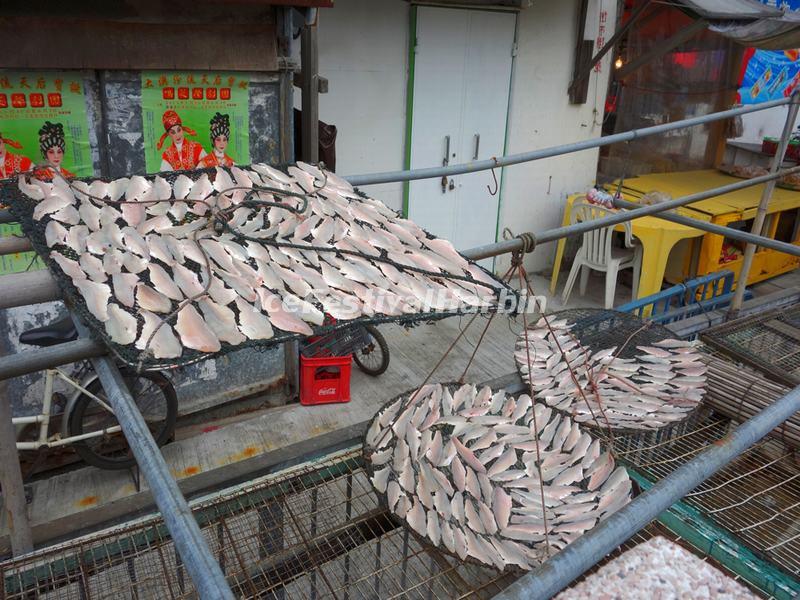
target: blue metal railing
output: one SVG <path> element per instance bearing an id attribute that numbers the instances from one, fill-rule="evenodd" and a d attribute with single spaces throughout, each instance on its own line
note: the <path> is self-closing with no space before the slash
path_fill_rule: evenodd
<path id="1" fill-rule="evenodd" d="M 684 319 L 727 306 L 735 295 L 733 291 L 734 275 L 731 270 L 723 270 L 686 281 L 646 297 L 618 306 L 616 311 L 631 313 L 660 324 L 665 324 Z M 752 293 L 748 289 L 746 299 L 752 298 Z M 649 314 L 645 317 L 649 307 Z"/>

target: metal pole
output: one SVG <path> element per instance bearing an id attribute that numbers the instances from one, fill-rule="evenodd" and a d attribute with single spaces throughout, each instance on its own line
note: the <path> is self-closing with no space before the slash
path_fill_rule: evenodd
<path id="1" fill-rule="evenodd" d="M 800 166 L 775 173 L 733 183 L 653 205 L 645 206 L 636 205 L 634 210 L 624 211 L 598 219 L 573 224 L 544 231 L 534 236 L 537 245 L 600 228 L 618 224 L 645 216 L 656 216 L 668 210 L 727 193 L 776 179 L 790 173 L 800 172 Z M 473 260 L 483 259 L 523 248 L 523 242 L 517 238 L 474 248 L 461 252 L 466 257 Z M 700 229 L 708 229 L 712 224 L 693 220 L 689 225 Z M 732 238 L 742 233 L 726 228 L 724 234 Z M 775 240 L 759 238 L 762 245 L 766 246 Z M 790 253 L 795 253 L 791 248 L 780 248 Z M 673 220 L 671 215 L 668 220 Z"/>
<path id="2" fill-rule="evenodd" d="M 319 127 L 318 48 L 316 23 L 312 24 L 306 23 L 303 27 L 301 35 L 301 62 L 302 94 L 301 102 L 302 110 L 302 159 L 308 162 L 315 163 L 319 162 L 319 141 L 318 137 Z"/>
<path id="3" fill-rule="evenodd" d="M 13 413 L 8 392 L 8 385 L 6 381 L 0 381 L 0 485 L 2 489 L 3 507 L 11 541 L 12 553 L 16 557 L 33 551 L 33 539 L 27 509 L 27 505 L 16 442 L 16 429 L 12 421 Z"/>
<path id="4" fill-rule="evenodd" d="M 29 251 L 33 249 L 29 239 L 23 236 L 12 236 L 0 238 L 0 255 L 6 255 Z"/>
<path id="5" fill-rule="evenodd" d="M 109 357 L 98 357 L 91 360 L 111 406 L 139 467 L 149 486 L 155 502 L 173 539 L 175 545 L 201 599 L 218 599 L 233 600 L 233 596 L 218 563 L 214 558 L 190 509 L 176 482 L 171 476 L 168 467 L 118 368 Z M 77 317 L 73 315 L 76 327 L 82 336 L 88 336 L 88 330 Z"/>
<path id="6" fill-rule="evenodd" d="M 757 246 L 749 242 L 745 248 L 742 266 L 737 281 L 735 293 L 728 312 L 727 319 L 731 320 L 737 318 L 743 301 L 755 251 Z M 800 95 L 795 91 L 791 97 L 791 101 L 778 148 L 771 164 L 770 173 L 776 173 L 780 169 L 800 107 Z M 771 179 L 764 187 L 750 233 L 761 236 L 768 207 L 777 181 Z"/>
<path id="7" fill-rule="evenodd" d="M 414 170 L 352 175 L 344 177 L 353 185 L 369 185 L 383 183 L 405 181 L 455 175 L 507 166 L 604 146 L 712 122 L 739 115 L 758 111 L 791 103 L 790 97 L 758 104 L 745 106 L 715 113 L 616 134 L 502 157 L 441 167 L 422 168 Z"/>
<path id="8" fill-rule="evenodd" d="M 60 290 L 55 280 L 47 269 L 31 272 L 19 273 L 0 276 L 0 288 L 2 292 L 0 296 L 0 309 L 4 309 L 49 301 L 58 300 L 61 296 Z"/>
<path id="9" fill-rule="evenodd" d="M 697 486 L 731 461 L 800 409 L 800 385 L 744 423 L 724 438 L 716 442 L 632 501 L 537 568 L 524 576 L 495 597 L 502 600 L 521 599 L 545 600 L 559 592 L 608 554 Z"/>
<path id="10" fill-rule="evenodd" d="M 0 224 L 3 224 L 16 222 L 16 220 L 8 210 L 0 210 Z"/>
<path id="11" fill-rule="evenodd" d="M 4 356 L 0 360 L 0 381 L 78 361 L 101 356 L 107 353 L 107 348 L 92 339 L 84 338 L 54 346 L 21 352 Z"/>
<path id="12" fill-rule="evenodd" d="M 734 230 L 728 227 L 722 226 L 677 214 L 670 212 L 652 215 L 657 218 L 681 224 L 712 233 L 728 237 L 740 241 L 771 249 L 794 256 L 800 256 L 800 246 L 742 231 Z M 614 200 L 615 206 L 627 209 L 637 209 L 640 205 L 636 203 L 622 200 Z"/>

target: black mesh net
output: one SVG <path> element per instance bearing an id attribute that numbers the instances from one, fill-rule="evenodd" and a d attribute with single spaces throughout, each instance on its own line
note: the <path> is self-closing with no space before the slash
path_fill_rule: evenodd
<path id="1" fill-rule="evenodd" d="M 93 337 L 104 344 L 123 362 L 146 370 L 172 368 L 189 364 L 232 351 L 254 347 L 268 347 L 305 336 L 276 329 L 272 338 L 261 340 L 247 340 L 237 345 L 221 342 L 221 350 L 215 353 L 201 352 L 184 346 L 179 358 L 157 359 L 135 347 L 133 343 L 124 345 L 112 341 L 103 323 L 91 313 L 83 297 L 70 278 L 51 257 L 51 252 L 57 252 L 73 260 L 79 260 L 76 251 L 65 245 L 57 244 L 49 248 L 45 238 L 45 229 L 52 218 L 49 214 L 38 220 L 34 220 L 33 213 L 38 201 L 20 191 L 17 180 L 8 180 L 0 185 L 0 200 L 7 205 L 58 283 L 68 304 L 89 327 Z M 436 272 L 396 261 L 384 248 L 374 248 L 381 253 L 377 256 L 355 251 L 279 239 L 275 236 L 259 239 L 243 234 L 232 227 L 222 218 L 209 212 L 205 217 L 209 221 L 204 227 L 231 234 L 237 240 L 260 244 L 266 248 L 294 248 L 305 253 L 333 253 L 340 258 L 352 256 L 368 260 L 373 264 L 383 263 L 389 264 L 401 273 L 413 273 L 428 277 L 437 283 L 460 280 L 480 287 L 492 299 L 490 311 L 501 310 L 513 313 L 518 309 L 519 299 L 516 291 L 497 280 L 493 275 L 475 263 L 469 263 L 484 275 L 477 279 L 471 274 L 457 274 L 446 272 Z M 450 316 L 468 313 L 474 309 L 460 302 L 457 307 L 440 310 L 428 310 L 398 315 L 376 313 L 313 327 L 315 336 L 359 325 L 389 323 L 407 324 L 436 320 Z M 164 173 L 158 174 L 171 185 L 183 174 L 194 182 L 206 174 L 213 183 L 218 170 L 214 168 Z M 138 320 L 137 340 L 143 324 L 137 301 L 132 308 L 118 306 Z M 168 215 L 174 226 L 185 225 L 201 217 L 190 212 L 178 222 L 173 215 Z M 187 259 L 183 265 L 198 275 L 201 281 L 205 267 Z M 347 201 L 353 203 L 373 201 L 357 190 Z M 149 271 L 145 269 L 137 274 L 141 282 L 150 284 Z M 82 181 L 89 185 L 95 181 L 111 182 L 102 178 L 82 178 L 71 181 Z M 315 190 L 305 196 L 325 202 L 325 197 Z M 251 206 L 274 206 L 275 202 L 249 201 Z M 374 226 L 355 217 L 355 221 L 362 229 Z M 151 260 L 171 274 L 169 266 L 153 258 Z M 322 311 L 322 304 L 310 297 L 305 299 Z M 238 323 L 239 311 L 232 302 L 228 308 L 234 312 Z M 222 169 L 233 181 L 235 178 L 231 169 Z M 116 224 L 122 228 L 128 224 L 121 219 Z M 209 202 L 218 196 L 216 191 L 208 197 Z M 275 191 L 255 185 L 258 191 Z M 305 266 L 319 272 L 312 263 Z M 147 176 L 147 180 L 152 183 L 155 176 Z M 174 326 L 175 315 L 168 322 Z M 426 232 L 428 239 L 436 238 Z M 101 202 L 89 200 L 99 206 Z"/>

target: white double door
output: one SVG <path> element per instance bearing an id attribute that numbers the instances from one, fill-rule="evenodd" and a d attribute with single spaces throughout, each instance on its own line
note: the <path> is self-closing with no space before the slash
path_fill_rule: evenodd
<path id="1" fill-rule="evenodd" d="M 503 155 L 516 15 L 512 13 L 427 7 L 418 7 L 417 12 L 410 165 L 412 169 L 448 164 L 452 165 Z M 497 186 L 489 171 L 452 176 L 447 178 L 412 181 L 409 185 L 408 217 L 436 235 L 448 239 L 460 250 L 494 242 L 496 238 L 500 195 L 491 195 L 487 186 L 496 192 L 500 181 L 500 170 L 496 168 Z"/>

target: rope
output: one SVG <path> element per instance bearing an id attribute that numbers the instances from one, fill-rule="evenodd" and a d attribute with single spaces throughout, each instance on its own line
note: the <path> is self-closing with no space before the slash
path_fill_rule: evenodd
<path id="1" fill-rule="evenodd" d="M 545 542 L 546 557 L 549 558 L 551 554 L 549 539 L 549 533 L 547 519 L 547 514 L 544 492 L 544 481 L 542 476 L 541 459 L 541 452 L 539 446 L 539 431 L 535 408 L 533 405 L 531 411 L 533 419 L 534 442 L 536 450 L 536 465 L 539 482 L 539 488 L 542 506 L 542 513 Z M 527 333 L 528 329 L 526 311 L 523 309 L 522 314 L 524 330 L 526 332 L 525 339 L 526 357 L 530 369 L 531 364 L 530 347 L 530 343 Z M 524 269 L 521 263 L 516 266 L 519 279 L 520 288 L 522 288 L 524 279 L 526 287 L 530 287 L 526 278 L 523 277 Z M 532 402 L 535 396 L 533 388 L 533 378 L 528 376 L 530 395 Z"/>

